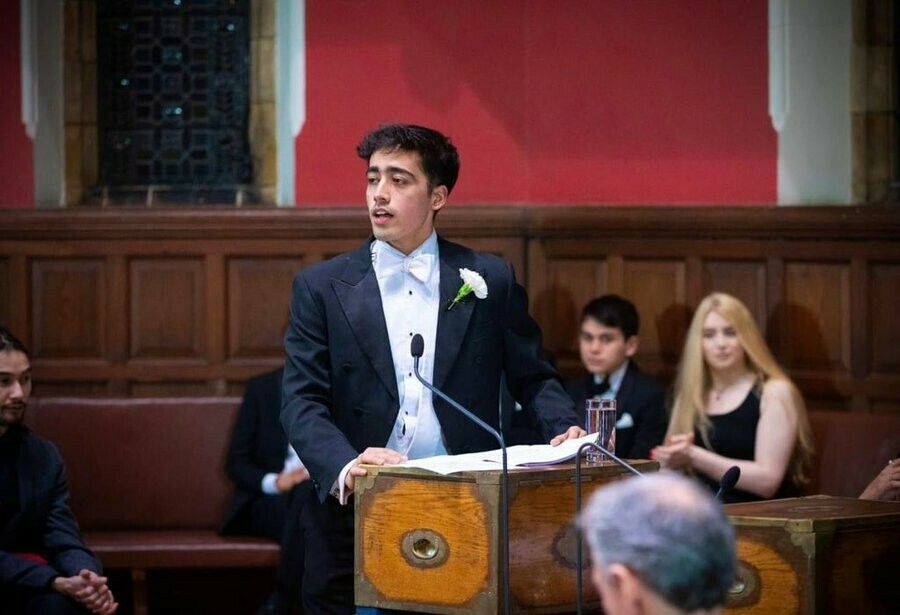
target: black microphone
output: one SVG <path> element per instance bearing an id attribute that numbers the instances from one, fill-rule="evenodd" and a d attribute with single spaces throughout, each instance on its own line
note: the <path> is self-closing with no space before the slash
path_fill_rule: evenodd
<path id="1" fill-rule="evenodd" d="M 720 486 L 715 496 L 716 500 L 721 502 L 724 495 L 733 489 L 740 477 L 741 471 L 738 466 L 731 466 L 723 475 L 720 480 Z"/>
<path id="2" fill-rule="evenodd" d="M 424 352 L 424 338 L 419 334 L 415 334 L 411 342 L 411 353 L 415 360 L 416 365 L 418 365 L 418 361 L 422 356 Z"/>
<path id="3" fill-rule="evenodd" d="M 502 434 L 457 402 L 422 378 L 419 371 L 419 361 L 424 352 L 424 340 L 421 334 L 415 334 L 412 339 L 410 348 L 414 361 L 414 372 L 416 377 L 426 388 L 449 404 L 473 422 L 493 436 L 499 443 L 502 457 L 501 494 L 500 500 L 501 534 L 503 545 L 502 553 L 503 559 L 502 563 L 504 584 L 504 614 L 509 615 L 511 607 L 511 597 L 509 567 L 509 542 L 508 497 L 508 477 L 507 454 L 506 446 Z"/>
<path id="4" fill-rule="evenodd" d="M 422 378 L 419 372 L 419 360 L 423 354 L 424 350 L 424 338 L 419 334 L 415 334 L 412 339 L 411 344 L 411 353 L 414 359 L 414 371 L 417 378 L 421 383 L 433 393 L 437 395 L 448 403 L 453 407 L 493 436 L 499 444 L 505 455 L 505 444 L 501 433 L 489 425 L 470 411 Z"/>

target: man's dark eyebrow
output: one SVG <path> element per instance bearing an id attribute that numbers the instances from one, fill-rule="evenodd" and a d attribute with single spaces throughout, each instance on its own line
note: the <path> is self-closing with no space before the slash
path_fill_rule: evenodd
<path id="1" fill-rule="evenodd" d="M 0 371 L 0 376 L 10 376 L 14 375 L 14 372 L 4 371 Z M 22 372 L 21 371 L 21 375 L 30 374 L 31 374 L 32 370 L 30 367 Z"/>
<path id="2" fill-rule="evenodd" d="M 401 167 L 393 166 L 387 166 L 383 172 L 387 174 L 398 173 L 406 175 L 412 177 L 416 177 L 413 173 L 406 169 Z M 378 172 L 382 172 L 382 170 L 376 166 L 370 166 L 367 171 L 367 173 Z"/>

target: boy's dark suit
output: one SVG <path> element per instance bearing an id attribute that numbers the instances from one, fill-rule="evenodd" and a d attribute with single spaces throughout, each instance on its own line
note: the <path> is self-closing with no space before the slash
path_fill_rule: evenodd
<path id="1" fill-rule="evenodd" d="M 626 415 L 631 416 L 629 427 L 616 427 L 616 455 L 628 459 L 647 459 L 652 448 L 662 443 L 667 429 L 668 419 L 665 407 L 665 392 L 661 385 L 653 378 L 641 371 L 633 361 L 629 361 L 626 371 L 616 396 L 617 414 L 617 424 Z M 583 377 L 566 383 L 566 389 L 576 406 L 580 420 L 584 423 L 585 401 L 588 397 L 587 393 L 593 383 L 593 375 Z"/>
<path id="2" fill-rule="evenodd" d="M 342 468 L 368 447 L 385 447 L 400 409 L 396 375 L 378 285 L 371 262 L 370 239 L 355 251 L 312 267 L 296 276 L 292 290 L 291 325 L 286 336 L 283 423 L 291 441 L 307 465 L 322 503 L 316 516 L 330 542 L 321 546 L 331 557 L 315 569 L 330 569 L 319 588 L 304 584 L 311 592 L 352 596 L 352 505 L 341 507 L 329 494 Z M 579 422 L 553 367 L 542 357 L 539 329 L 528 314 L 525 292 L 516 282 L 510 266 L 494 256 L 479 253 L 439 238 L 440 272 L 440 296 L 434 362 L 434 384 L 492 426 L 497 427 L 501 372 L 505 372 L 509 390 L 524 406 L 534 408 L 541 418 L 547 440 Z M 453 454 L 497 448 L 495 440 L 435 395 L 433 404 L 449 453 Z M 483 275 L 489 294 L 484 300 L 471 296 L 448 311 L 447 306 L 462 285 L 458 269 L 467 268 Z M 344 583 L 334 586 L 334 576 L 342 576 Z M 334 612 L 346 612 L 346 608 L 335 604 Z"/>
<path id="3" fill-rule="evenodd" d="M 65 468 L 56 446 L 24 428 L 12 427 L 0 439 L 4 440 L 0 461 L 7 469 L 15 466 L 15 476 L 18 481 L 18 506 L 6 506 L 9 502 L 0 502 L 0 603 L 6 591 L 42 592 L 48 589 L 51 582 L 57 576 L 71 577 L 86 569 L 101 574 L 102 568 L 100 563 L 82 541 L 78 526 L 69 508 L 69 493 Z M 46 560 L 46 565 L 13 554 L 34 554 Z"/>

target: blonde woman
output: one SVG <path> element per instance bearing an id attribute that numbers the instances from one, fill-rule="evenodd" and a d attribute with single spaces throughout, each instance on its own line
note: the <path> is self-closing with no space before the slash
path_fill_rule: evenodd
<path id="1" fill-rule="evenodd" d="M 688 332 L 675 385 L 674 403 L 664 445 L 654 448 L 650 456 L 666 468 L 692 472 L 712 489 L 716 490 L 721 476 L 733 465 L 742 470 L 736 487 L 724 497 L 726 503 L 795 496 L 798 486 L 807 480 L 804 473 L 812 453 L 812 440 L 804 403 L 798 390 L 774 360 L 748 310 L 738 299 L 723 293 L 713 293 L 702 301 L 695 314 Z"/>

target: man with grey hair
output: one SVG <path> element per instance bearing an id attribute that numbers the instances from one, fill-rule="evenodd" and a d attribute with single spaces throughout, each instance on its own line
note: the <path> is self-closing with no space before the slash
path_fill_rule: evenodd
<path id="1" fill-rule="evenodd" d="M 690 480 L 678 475 L 662 473 L 623 480 L 601 489 L 592 498 L 578 521 L 590 546 L 592 562 L 592 578 L 602 600 L 604 612 L 610 615 L 673 613 L 719 613 L 735 576 L 735 554 L 734 531 L 718 503 Z"/>

